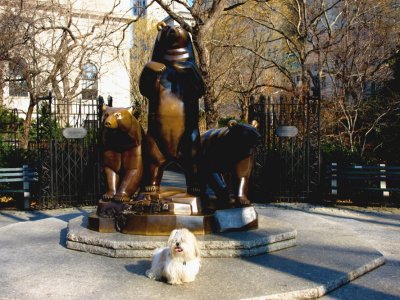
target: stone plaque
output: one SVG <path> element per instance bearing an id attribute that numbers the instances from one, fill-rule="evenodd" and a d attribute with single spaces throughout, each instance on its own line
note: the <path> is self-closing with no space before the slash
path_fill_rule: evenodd
<path id="1" fill-rule="evenodd" d="M 197 214 L 201 212 L 202 211 L 201 206 L 201 201 L 199 197 L 193 196 L 186 194 L 178 194 L 166 199 L 169 200 L 175 203 L 189 204 L 191 206 L 191 210 L 192 214 Z"/>
<path id="2" fill-rule="evenodd" d="M 257 228 L 257 214 L 254 207 L 245 207 L 243 208 L 236 208 L 230 209 L 218 210 L 214 213 L 214 217 L 217 229 L 220 232 L 247 229 L 253 228 Z"/>
<path id="3" fill-rule="evenodd" d="M 168 203 L 168 211 L 176 215 L 180 215 L 182 214 L 187 215 L 191 215 L 191 208 L 190 204 L 180 203 Z"/>
<path id="4" fill-rule="evenodd" d="M 297 135 L 298 131 L 297 127 L 295 126 L 279 126 L 276 130 L 276 135 L 280 137 L 294 137 Z"/>
<path id="5" fill-rule="evenodd" d="M 70 139 L 80 139 L 84 138 L 87 134 L 87 130 L 86 129 L 82 127 L 77 127 L 79 128 L 67 128 L 63 129 L 62 133 L 65 138 Z"/>

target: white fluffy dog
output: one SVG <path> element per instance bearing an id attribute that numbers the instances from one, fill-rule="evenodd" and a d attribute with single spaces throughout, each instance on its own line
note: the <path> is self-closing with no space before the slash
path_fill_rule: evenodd
<path id="1" fill-rule="evenodd" d="M 147 270 L 146 274 L 149 278 L 157 280 L 165 279 L 170 284 L 175 285 L 194 281 L 200 269 L 200 252 L 196 238 L 188 229 L 185 228 L 181 229 L 176 229 L 171 232 L 168 241 L 168 247 L 155 249 L 152 259 L 151 269 Z"/>

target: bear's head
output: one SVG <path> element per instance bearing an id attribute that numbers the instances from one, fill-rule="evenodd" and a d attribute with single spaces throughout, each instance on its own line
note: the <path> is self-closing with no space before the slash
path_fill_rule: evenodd
<path id="1" fill-rule="evenodd" d="M 142 128 L 139 122 L 133 115 L 133 108 L 121 108 L 109 107 L 103 104 L 102 111 L 102 123 L 104 128 L 103 133 L 103 143 L 106 147 L 118 150 L 140 145 L 142 138 Z"/>
<path id="2" fill-rule="evenodd" d="M 163 21 L 157 24 L 158 33 L 156 41 L 153 50 L 152 60 L 157 62 L 161 62 L 163 63 L 167 62 L 188 61 L 194 61 L 194 54 L 193 50 L 192 41 L 190 35 L 186 30 L 179 26 L 172 26 L 166 25 Z"/>
<path id="3" fill-rule="evenodd" d="M 103 104 L 102 111 L 103 111 L 102 120 L 103 126 L 110 129 L 118 129 L 126 132 L 131 129 L 134 117 L 132 108 L 119 108 L 109 107 Z"/>
<path id="4" fill-rule="evenodd" d="M 251 125 L 249 124 L 238 123 L 236 120 L 232 120 L 228 122 L 229 133 L 227 133 L 230 141 L 234 142 L 234 147 L 232 151 L 236 152 L 240 154 L 248 153 L 249 151 L 260 143 L 261 135 L 257 130 L 258 124 L 256 121 L 253 121 Z"/>

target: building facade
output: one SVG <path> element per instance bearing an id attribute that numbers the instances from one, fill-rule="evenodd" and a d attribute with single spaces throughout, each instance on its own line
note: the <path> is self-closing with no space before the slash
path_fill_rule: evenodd
<path id="1" fill-rule="evenodd" d="M 10 11 L 21 16 L 19 24 L 13 24 L 15 31 L 25 29 L 30 36 L 24 45 L 16 45 L 10 48 L 9 52 L 0 61 L 2 67 L 1 90 L 2 96 L 0 105 L 8 108 L 17 109 L 21 117 L 26 114 L 32 95 L 39 97 L 46 94 L 50 90 L 60 103 L 68 104 L 92 101 L 100 95 L 113 97 L 115 106 L 130 106 L 129 52 L 131 35 L 131 31 L 128 25 L 132 19 L 131 0 L 123 0 L 119 3 L 107 0 L 60 0 L 58 1 L 24 1 L 25 6 L 12 5 L 11 1 L 0 6 L 0 13 L 3 17 L 10 17 Z M 31 22 L 26 20 L 30 14 Z"/>

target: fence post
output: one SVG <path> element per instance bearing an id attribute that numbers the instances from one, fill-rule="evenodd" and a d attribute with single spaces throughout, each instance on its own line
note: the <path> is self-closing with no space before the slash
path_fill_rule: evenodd
<path id="1" fill-rule="evenodd" d="M 29 176 L 28 171 L 29 173 L 28 166 L 29 165 L 23 165 L 23 204 L 22 208 L 25 209 L 29 209 L 30 207 L 30 189 Z"/>
<path id="2" fill-rule="evenodd" d="M 110 107 L 114 106 L 113 105 L 113 97 L 109 95 L 108 94 L 107 100 L 108 104 L 106 104 Z"/>
<path id="3" fill-rule="evenodd" d="M 386 183 L 386 175 L 384 175 L 386 171 L 385 169 L 386 165 L 384 164 L 379 164 L 380 168 L 381 166 L 380 172 L 384 174 L 380 175 L 380 187 L 381 189 L 385 189 L 387 188 Z M 390 192 L 388 191 L 383 191 L 383 197 L 388 197 L 390 196 Z"/>
<path id="4" fill-rule="evenodd" d="M 102 110 L 104 102 L 104 98 L 100 95 L 97 98 L 97 115 L 98 125 L 97 123 L 98 128 L 101 128 L 102 114 L 103 113 Z"/>
<path id="5" fill-rule="evenodd" d="M 331 194 L 333 195 L 337 195 L 338 193 L 337 170 L 337 163 L 333 163 L 335 162 L 331 163 Z"/>
<path id="6" fill-rule="evenodd" d="M 260 131 L 262 143 L 263 147 L 265 147 L 266 141 L 266 133 L 267 135 L 266 126 L 267 126 L 266 121 L 266 102 L 267 100 L 265 96 L 263 95 L 262 94 L 259 98 L 259 120 L 261 129 Z"/>

